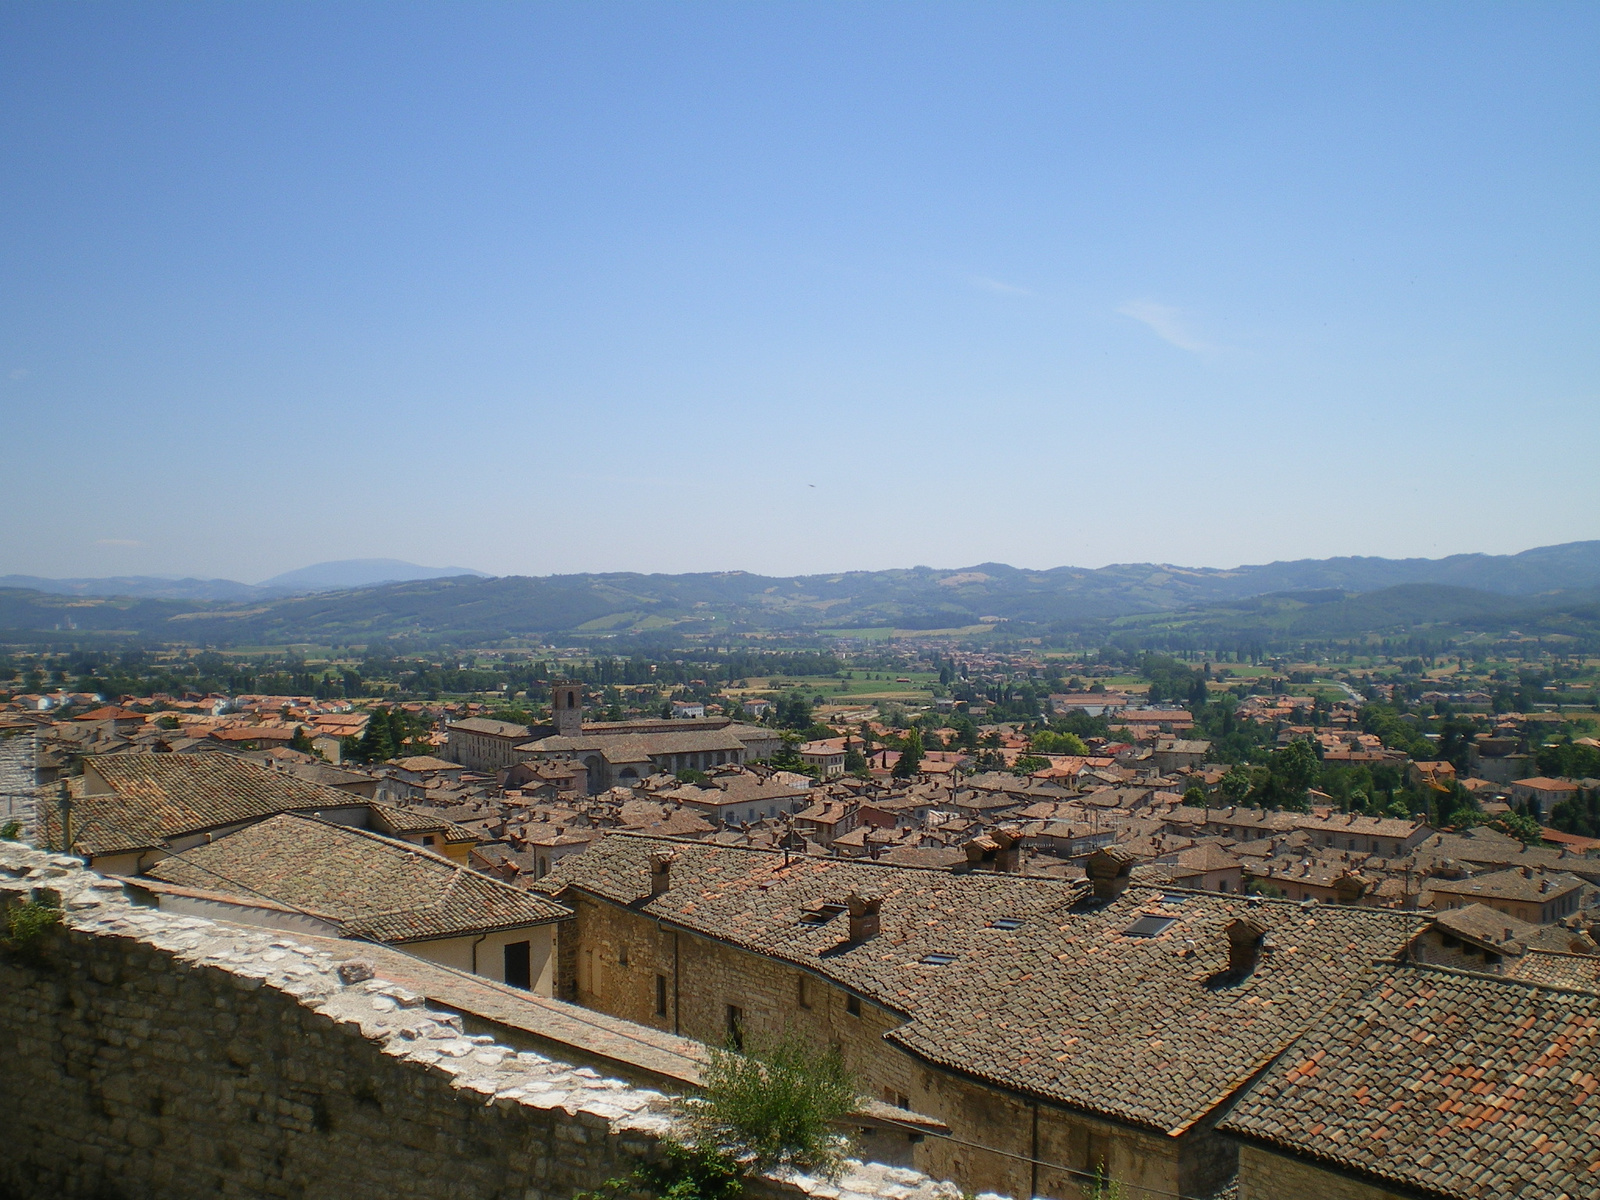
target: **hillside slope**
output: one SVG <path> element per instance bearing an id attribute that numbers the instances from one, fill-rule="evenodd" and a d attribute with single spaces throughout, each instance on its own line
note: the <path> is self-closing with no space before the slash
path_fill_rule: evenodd
<path id="1" fill-rule="evenodd" d="M 400 636 L 482 643 L 512 636 L 745 632 L 808 633 L 871 628 L 926 630 L 970 627 L 989 617 L 1039 629 L 1150 628 L 1271 631 L 1286 636 L 1319 636 L 1453 622 L 1484 626 L 1587 605 L 1600 585 L 1600 542 L 1582 542 L 1506 556 L 1467 555 L 1438 560 L 1329 559 L 1220 570 L 1138 564 L 1032 571 L 990 562 L 956 571 L 921 568 L 783 578 L 736 572 L 660 575 L 624 573 L 488 578 L 459 576 L 230 603 L 53 595 L 25 589 L 0 589 L 0 630 L 125 630 L 149 637 L 214 643 L 357 642 Z"/>

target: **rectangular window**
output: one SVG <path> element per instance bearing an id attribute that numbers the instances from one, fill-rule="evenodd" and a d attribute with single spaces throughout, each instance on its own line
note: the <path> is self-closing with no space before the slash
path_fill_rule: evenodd
<path id="1" fill-rule="evenodd" d="M 797 1001 L 800 1008 L 807 1009 L 811 1007 L 809 994 L 808 979 L 803 973 L 797 976 Z"/>
<path id="2" fill-rule="evenodd" d="M 744 1048 L 744 1015 L 741 1007 L 729 1004 L 726 1009 L 727 1039 L 729 1046 L 734 1050 L 742 1052 Z"/>
<path id="3" fill-rule="evenodd" d="M 853 995 L 847 995 L 846 1000 L 846 1009 L 848 1014 L 857 1017 L 861 1017 L 861 1006 L 860 997 Z"/>
<path id="4" fill-rule="evenodd" d="M 668 981 L 665 975 L 657 974 L 655 978 L 655 1012 L 657 1016 L 667 1016 Z"/>
<path id="5" fill-rule="evenodd" d="M 524 989 L 532 989 L 530 941 L 521 941 L 507 944 L 503 947 L 503 979 L 508 985 Z"/>

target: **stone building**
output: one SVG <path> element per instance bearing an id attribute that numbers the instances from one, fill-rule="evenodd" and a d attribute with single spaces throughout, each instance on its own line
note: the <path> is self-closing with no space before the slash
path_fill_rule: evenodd
<path id="1" fill-rule="evenodd" d="M 553 924 L 571 916 L 563 907 L 400 841 L 301 815 L 284 813 L 155 865 L 143 878 L 128 881 L 154 894 L 162 909 L 316 935 L 353 938 L 399 945 L 420 957 L 546 995 L 554 991 Z"/>
<path id="2" fill-rule="evenodd" d="M 1426 906 L 1437 908 L 1462 908 L 1472 905 L 1484 905 L 1532 925 L 1548 924 L 1575 913 L 1590 886 L 1573 874 L 1549 871 L 1541 867 L 1526 866 L 1459 878 L 1432 878 L 1427 881 L 1423 899 Z"/>
<path id="3" fill-rule="evenodd" d="M 464 864 L 476 838 L 470 831 L 426 809 L 391 807 L 346 791 L 262 767 L 230 754 L 125 754 L 85 758 L 82 776 L 67 780 L 71 794 L 68 837 L 73 848 L 100 871 L 132 876 L 173 854 L 208 842 L 275 815 L 288 812 L 315 814 L 330 822 L 372 831 L 427 847 Z M 45 805 L 43 837 L 52 845 L 61 845 L 61 811 L 58 805 Z"/>
<path id="4" fill-rule="evenodd" d="M 1238 1200 L 1397 1200 L 1428 1196 L 1460 1200 L 1569 1200 L 1596 1196 L 1600 1154 L 1600 1111 L 1595 1080 L 1600 1076 L 1600 995 L 1429 966 L 1402 966 L 1387 970 L 1361 1000 L 1325 1020 L 1278 1060 L 1222 1124 L 1223 1131 L 1241 1140 Z"/>
<path id="5" fill-rule="evenodd" d="M 519 762 L 516 748 L 541 732 L 521 724 L 487 718 L 467 718 L 447 725 L 445 753 L 450 760 L 478 773 L 490 774 Z"/>
<path id="6" fill-rule="evenodd" d="M 838 1046 L 870 1094 L 948 1125 L 950 1136 L 929 1136 L 916 1146 L 915 1165 L 970 1190 L 1076 1199 L 1085 1177 L 1102 1166 L 1129 1189 L 1204 1198 L 1223 1188 L 1235 1173 L 1234 1144 L 1216 1134 L 1215 1124 L 1256 1073 L 1406 945 L 1411 918 L 1379 910 L 1320 907 L 1130 886 L 1130 863 L 1108 851 L 1089 860 L 1092 885 L 997 872 L 932 870 L 613 834 L 584 855 L 561 864 L 538 886 L 574 909 L 577 919 L 561 927 L 557 994 L 613 1015 L 713 1043 L 793 1033 Z"/>
<path id="7" fill-rule="evenodd" d="M 553 729 L 534 731 L 513 749 L 517 761 L 573 760 L 587 768 L 587 789 L 594 795 L 616 786 L 632 786 L 655 773 L 675 774 L 685 770 L 707 771 L 715 767 L 767 760 L 781 743 L 781 736 L 771 729 L 738 723 L 724 717 L 584 723 L 581 686 L 571 682 L 553 685 Z"/>

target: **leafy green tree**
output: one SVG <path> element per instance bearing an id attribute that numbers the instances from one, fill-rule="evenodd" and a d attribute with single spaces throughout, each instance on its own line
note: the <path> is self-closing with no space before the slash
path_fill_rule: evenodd
<path id="1" fill-rule="evenodd" d="M 1048 767 L 1050 763 L 1048 759 L 1040 756 L 1029 754 L 1022 754 L 1014 761 L 1011 769 L 1014 774 L 1024 777 L 1030 775 L 1035 771 Z"/>
<path id="2" fill-rule="evenodd" d="M 1508 812 L 1499 815 L 1489 822 L 1489 826 L 1529 845 L 1539 845 L 1542 841 L 1542 829 L 1536 820 L 1526 813 Z"/>
<path id="3" fill-rule="evenodd" d="M 778 769 L 798 771 L 805 765 L 797 750 L 798 738 L 792 734 L 785 734 L 782 743 L 774 752 L 770 760 L 770 765 Z"/>
<path id="4" fill-rule="evenodd" d="M 1241 804 L 1255 785 L 1251 775 L 1247 769 L 1235 766 L 1224 776 L 1219 785 L 1221 792 L 1230 804 Z"/>
<path id="5" fill-rule="evenodd" d="M 1086 756 L 1090 753 L 1089 748 L 1079 736 L 1070 732 L 1057 732 L 1047 729 L 1034 732 L 1030 738 L 1030 749 L 1039 754 L 1048 754 Z"/>
<path id="6" fill-rule="evenodd" d="M 315 748 L 303 725 L 297 725 L 289 744 L 290 749 L 307 754 L 315 754 Z"/>
<path id="7" fill-rule="evenodd" d="M 849 742 L 846 748 L 843 767 L 846 773 L 856 776 L 866 776 L 869 772 L 869 766 L 866 758 L 858 744 L 854 742 Z"/>
<path id="8" fill-rule="evenodd" d="M 376 710 L 369 715 L 368 724 L 356 745 L 353 757 L 359 762 L 368 763 L 387 761 L 395 756 L 396 750 L 386 710 Z"/>
<path id="9" fill-rule="evenodd" d="M 919 771 L 924 752 L 921 732 L 913 726 L 905 735 L 898 760 L 892 772 L 893 777 L 903 779 L 911 777 Z"/>
<path id="10" fill-rule="evenodd" d="M 812 705 L 798 689 L 779 702 L 779 724 L 785 728 L 798 729 L 805 729 L 812 725 Z"/>
<path id="11" fill-rule="evenodd" d="M 1297 739 L 1272 754 L 1268 765 L 1272 776 L 1281 782 L 1284 792 L 1291 798 L 1303 799 L 1305 793 L 1317 779 L 1321 769 L 1321 762 L 1309 743 L 1301 739 Z"/>
<path id="12" fill-rule="evenodd" d="M 1553 806 L 1549 818 L 1550 826 L 1560 831 L 1588 837 L 1600 837 L 1600 788 L 1581 791 Z"/>
<path id="13" fill-rule="evenodd" d="M 1535 755 L 1540 772 L 1548 776 L 1575 779 L 1600 777 L 1600 748 L 1578 745 L 1570 741 L 1540 746 Z"/>

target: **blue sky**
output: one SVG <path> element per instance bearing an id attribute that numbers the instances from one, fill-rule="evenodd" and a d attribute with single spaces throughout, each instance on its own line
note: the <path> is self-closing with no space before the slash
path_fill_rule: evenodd
<path id="1" fill-rule="evenodd" d="M 1582 4 L 9 4 L 0 7 L 0 374 L 7 508 L 0 574 L 179 573 L 257 579 L 320 559 L 387 556 L 508 573 L 745 569 L 776 573 L 1005 561 L 1026 567 L 1152 560 L 1211 566 L 1338 554 L 1437 555 L 1600 537 L 1600 221 L 1600 7 Z"/>

